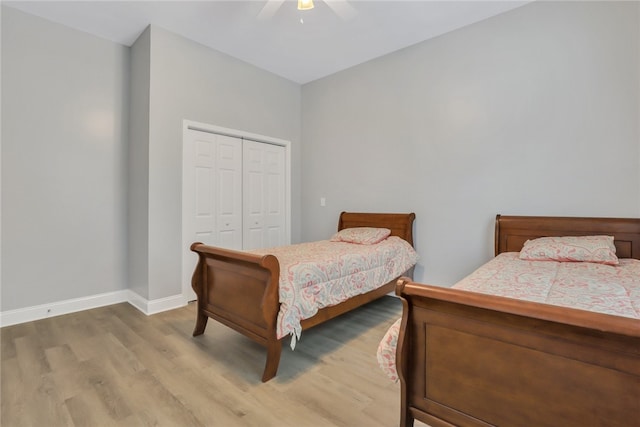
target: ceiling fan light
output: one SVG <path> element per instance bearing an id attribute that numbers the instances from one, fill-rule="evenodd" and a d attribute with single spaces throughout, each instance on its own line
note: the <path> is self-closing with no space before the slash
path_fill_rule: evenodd
<path id="1" fill-rule="evenodd" d="M 313 0 L 298 0 L 298 4 L 297 9 L 300 10 L 309 10 L 314 8 Z"/>

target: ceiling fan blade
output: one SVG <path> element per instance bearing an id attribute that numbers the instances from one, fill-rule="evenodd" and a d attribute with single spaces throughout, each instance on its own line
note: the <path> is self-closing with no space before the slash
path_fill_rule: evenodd
<path id="1" fill-rule="evenodd" d="M 350 20 L 356 16 L 357 12 L 355 8 L 349 4 L 347 0 L 324 0 L 327 5 L 339 16 L 344 20 Z"/>
<path id="2" fill-rule="evenodd" d="M 269 19 L 274 16 L 284 2 L 286 0 L 268 0 L 267 2 L 260 12 L 257 17 L 260 20 L 265 20 Z"/>

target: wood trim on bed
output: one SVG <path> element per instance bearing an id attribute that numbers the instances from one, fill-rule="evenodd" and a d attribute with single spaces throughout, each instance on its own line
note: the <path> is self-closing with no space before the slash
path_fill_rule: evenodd
<path id="1" fill-rule="evenodd" d="M 616 253 L 619 258 L 631 258 L 640 259 L 640 220 L 629 218 L 598 218 L 576 217 L 545 217 L 523 216 L 507 216 L 497 215 L 495 225 L 495 255 L 505 252 L 519 252 L 526 240 L 533 239 L 540 237 L 558 236 L 608 235 L 613 237 L 616 248 Z"/>
<path id="2" fill-rule="evenodd" d="M 391 235 L 401 237 L 413 246 L 413 224 L 415 217 L 414 213 L 405 214 L 389 213 L 356 213 L 342 212 L 338 224 L 338 231 L 348 228 L 357 227 L 382 227 L 381 224 L 384 224 L 384 228 L 390 229 Z"/>
<path id="3" fill-rule="evenodd" d="M 401 426 L 410 426 L 418 419 L 433 426 L 533 425 L 537 426 L 584 425 L 630 426 L 640 424 L 636 416 L 640 399 L 640 320 L 447 288 L 424 285 L 402 278 L 395 289 L 403 302 L 403 315 L 397 347 L 397 368 L 401 383 Z M 496 253 L 519 250 L 526 239 L 544 236 L 609 234 L 624 244 L 618 255 L 638 258 L 638 244 L 640 237 L 640 219 L 535 217 L 497 216 L 496 221 Z"/>
<path id="4" fill-rule="evenodd" d="M 280 268 L 277 258 L 272 255 L 260 255 L 208 246 L 201 243 L 194 243 L 190 249 L 198 254 L 199 260 L 192 278 L 192 287 L 197 296 L 197 316 L 193 336 L 204 334 L 209 317 L 216 320 L 254 340 L 267 348 L 267 357 L 262 378 L 264 383 L 276 375 L 281 353 L 282 341 L 276 338 L 276 325 L 279 308 L 279 292 L 278 288 Z M 340 216 L 338 230 L 351 227 L 380 227 L 389 228 L 393 235 L 398 236 L 413 244 L 413 224 L 416 214 L 349 213 L 344 211 Z M 352 298 L 340 304 L 322 309 L 313 317 L 302 322 L 303 330 L 331 319 L 393 291 L 397 278 L 379 288 Z M 413 268 L 404 274 L 411 275 Z"/>

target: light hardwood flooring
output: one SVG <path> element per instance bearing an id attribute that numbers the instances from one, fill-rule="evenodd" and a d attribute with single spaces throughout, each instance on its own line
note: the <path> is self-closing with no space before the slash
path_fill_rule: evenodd
<path id="1" fill-rule="evenodd" d="M 277 376 L 266 384 L 260 382 L 265 360 L 265 348 L 211 319 L 203 336 L 193 338 L 191 334 L 195 323 L 195 304 L 168 312 L 147 316 L 125 303 L 8 327 L 1 328 L 1 425 L 5 427 L 22 426 L 211 426 L 397 426 L 399 422 L 400 385 L 389 380 L 377 365 L 376 354 L 377 345 L 389 326 L 401 315 L 401 304 L 398 299 L 388 296 L 305 332 L 295 350 L 291 352 L 286 339 Z"/>

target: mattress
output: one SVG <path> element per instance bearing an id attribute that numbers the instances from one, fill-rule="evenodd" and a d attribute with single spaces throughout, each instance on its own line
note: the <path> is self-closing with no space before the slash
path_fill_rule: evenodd
<path id="1" fill-rule="evenodd" d="M 502 253 L 453 286 L 457 289 L 590 311 L 619 316 L 640 319 L 640 260 L 632 259 L 620 259 L 619 264 L 614 266 L 588 262 L 527 261 L 518 259 L 519 253 Z M 379 365 L 392 380 L 398 379 L 395 367 L 395 353 L 400 325 L 400 318 L 389 329 L 380 343 L 377 354 Z"/>
<path id="2" fill-rule="evenodd" d="M 280 263 L 280 280 L 279 287 L 280 309 L 277 321 L 277 335 L 278 339 L 292 334 L 291 345 L 293 349 L 301 334 L 301 321 L 315 315 L 319 309 L 340 303 L 354 296 L 366 293 L 379 287 L 398 277 L 414 266 L 418 259 L 417 253 L 409 243 L 399 237 L 391 236 L 376 244 L 368 245 L 325 240 L 273 248 L 262 249 L 250 251 L 259 254 L 274 254 Z"/>

